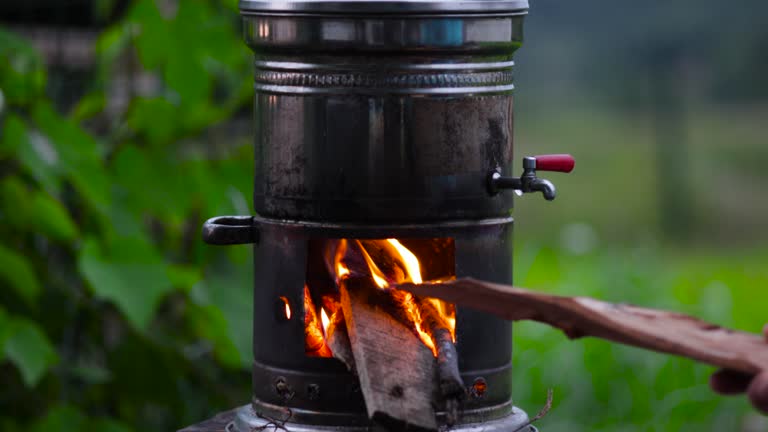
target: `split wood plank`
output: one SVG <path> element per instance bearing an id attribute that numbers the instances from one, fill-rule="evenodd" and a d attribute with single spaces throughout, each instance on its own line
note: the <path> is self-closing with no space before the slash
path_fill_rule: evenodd
<path id="1" fill-rule="evenodd" d="M 341 289 L 341 303 L 361 388 L 369 417 L 390 431 L 437 431 L 437 424 L 432 403 L 436 391 L 435 376 L 435 362 L 431 351 L 407 328 L 392 317 L 377 305 L 380 295 L 370 288 L 349 279 Z"/>
<path id="2" fill-rule="evenodd" d="M 396 287 L 418 295 L 440 298 L 458 305 L 490 313 L 510 321 L 529 320 L 541 322 L 560 329 L 571 339 L 589 336 L 664 353 L 682 356 L 713 365 L 750 374 L 755 374 L 768 369 L 768 344 L 758 335 L 724 328 L 684 314 L 620 304 L 613 304 L 586 297 L 569 297 L 550 295 L 510 286 L 491 283 L 468 278 L 442 283 L 414 285 L 404 284 Z"/>
<path id="3" fill-rule="evenodd" d="M 334 357 L 344 363 L 348 370 L 354 374 L 357 375 L 351 344 L 345 322 L 343 310 L 340 309 L 333 314 L 331 324 L 328 329 L 327 344 L 333 354 Z"/>

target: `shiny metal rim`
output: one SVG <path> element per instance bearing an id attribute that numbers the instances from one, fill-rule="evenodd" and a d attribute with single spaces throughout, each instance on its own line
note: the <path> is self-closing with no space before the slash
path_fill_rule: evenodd
<path id="1" fill-rule="evenodd" d="M 366 65 L 332 64 L 297 62 L 265 60 L 254 60 L 255 68 L 291 71 L 307 71 L 311 70 L 332 71 L 345 71 L 350 69 L 350 67 L 357 71 L 364 71 L 368 70 L 377 71 L 381 71 L 381 65 L 377 64 Z M 515 64 L 513 60 L 501 61 L 482 63 L 424 63 L 398 64 L 396 69 L 399 71 L 447 71 L 464 70 L 471 71 L 505 69 L 513 68 Z"/>
<path id="2" fill-rule="evenodd" d="M 528 414 L 514 406 L 508 415 L 501 418 L 480 423 L 470 423 L 453 426 L 450 430 L 454 432 L 537 432 L 536 428 L 527 424 L 529 420 Z M 234 422 L 228 425 L 226 431 L 231 432 L 251 432 L 267 426 L 271 421 L 258 416 L 251 405 L 246 405 L 237 410 Z M 357 432 L 370 432 L 374 429 L 370 426 L 320 426 L 286 422 L 283 427 L 292 432 L 323 432 L 334 431 Z"/>
<path id="3" fill-rule="evenodd" d="M 475 232 L 487 229 L 493 229 L 513 223 L 514 219 L 510 217 L 503 217 L 474 220 L 459 220 L 430 223 L 393 224 L 389 225 L 382 224 L 364 225 L 352 223 L 312 222 L 286 219 L 275 219 L 255 216 L 252 223 L 257 226 L 274 226 L 285 229 L 301 230 L 312 235 L 325 234 L 371 238 L 381 237 L 381 233 L 388 233 L 395 237 L 406 237 L 410 235 L 417 235 L 422 236 L 431 231 L 447 233 Z"/>
<path id="4" fill-rule="evenodd" d="M 353 89 L 341 87 L 320 88 L 306 87 L 298 87 L 274 85 L 262 85 L 258 84 L 254 87 L 257 91 L 278 94 L 368 94 L 381 95 L 388 94 L 411 95 L 431 95 L 438 96 L 459 94 L 465 96 L 470 96 L 476 94 L 490 95 L 511 93 L 514 89 L 514 85 L 479 87 L 430 88 L 410 88 L 386 90 L 387 89 Z"/>
<path id="5" fill-rule="evenodd" d="M 524 13 L 529 9 L 528 0 L 439 0 L 397 0 L 393 1 L 383 0 L 337 0 L 333 1 L 313 0 L 280 0 L 276 1 L 264 0 L 241 0 L 239 4 L 240 11 L 245 14 L 256 12 L 302 12 L 348 14 L 364 14 L 369 13 L 407 15 L 418 13 L 488 13 L 499 12 Z"/>

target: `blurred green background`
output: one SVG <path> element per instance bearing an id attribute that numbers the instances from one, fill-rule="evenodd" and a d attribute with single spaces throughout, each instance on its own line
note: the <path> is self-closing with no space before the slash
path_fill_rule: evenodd
<path id="1" fill-rule="evenodd" d="M 246 247 L 213 248 L 203 245 L 198 234 L 202 221 L 212 215 L 250 213 L 252 171 L 250 54 L 241 42 L 236 1 L 27 0 L 0 4 L 0 431 L 171 431 L 248 401 L 251 303 L 250 249 Z M 768 318 L 768 190 L 766 125 L 768 114 L 768 26 L 768 2 L 749 0 L 727 5 L 711 0 L 621 2 L 533 0 L 524 45 L 516 60 L 516 155 L 570 151 L 579 162 L 572 175 L 551 175 L 560 195 L 552 204 L 530 195 L 516 200 L 515 278 L 518 285 L 549 291 L 686 311 L 725 325 L 756 332 Z M 515 403 L 534 413 L 545 401 L 547 388 L 555 389 L 554 409 L 539 425 L 543 431 L 767 431 L 768 419 L 754 413 L 743 399 L 716 397 L 706 386 L 710 367 L 592 340 L 569 342 L 558 332 L 524 322 L 515 331 Z"/>

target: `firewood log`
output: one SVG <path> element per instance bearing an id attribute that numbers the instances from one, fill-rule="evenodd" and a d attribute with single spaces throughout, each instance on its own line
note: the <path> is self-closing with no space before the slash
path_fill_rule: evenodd
<path id="1" fill-rule="evenodd" d="M 511 321 L 532 320 L 544 323 L 560 329 L 571 339 L 589 336 L 669 354 L 682 356 L 723 368 L 754 374 L 768 369 L 768 345 L 761 336 L 721 327 L 684 314 L 605 302 L 585 297 L 569 297 L 550 295 L 513 287 L 466 278 L 443 283 L 403 284 L 396 287 L 418 295 L 440 298 L 458 305 L 493 314 Z"/>
<path id="2" fill-rule="evenodd" d="M 407 328 L 380 307 L 380 295 L 369 280 L 346 280 L 341 289 L 341 303 L 354 358 L 369 417 L 387 429 L 393 431 L 437 431 L 433 399 L 436 392 L 435 377 L 435 362 L 431 351 Z"/>

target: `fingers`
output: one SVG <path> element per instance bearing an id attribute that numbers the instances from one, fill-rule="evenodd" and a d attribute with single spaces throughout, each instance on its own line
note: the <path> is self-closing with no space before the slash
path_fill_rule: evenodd
<path id="1" fill-rule="evenodd" d="M 749 398 L 755 408 L 765 414 L 768 414 L 768 370 L 764 371 L 756 376 L 749 375 L 735 371 L 722 369 L 716 372 L 710 377 L 710 385 L 714 391 L 724 395 L 740 394 L 746 391 Z M 768 344 L 768 323 L 763 328 L 763 336 Z"/>
<path id="2" fill-rule="evenodd" d="M 710 378 L 710 387 L 716 392 L 725 395 L 731 395 L 743 393 L 747 390 L 754 376 L 731 370 L 723 369 L 714 373 Z"/>
<path id="3" fill-rule="evenodd" d="M 755 408 L 768 415 L 768 371 L 764 371 L 754 378 L 748 388 L 747 392 L 748 396 Z"/>
<path id="4" fill-rule="evenodd" d="M 757 409 L 765 414 L 768 414 L 768 371 L 764 371 L 756 376 L 748 386 L 747 393 L 750 400 L 755 407 Z M 768 343 L 768 323 L 763 328 L 763 335 Z"/>

